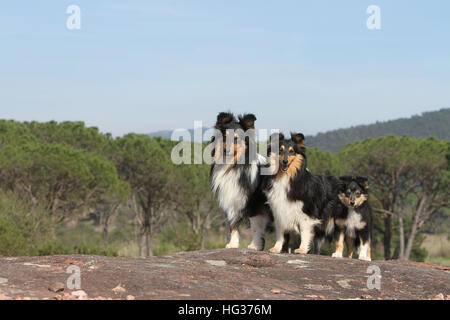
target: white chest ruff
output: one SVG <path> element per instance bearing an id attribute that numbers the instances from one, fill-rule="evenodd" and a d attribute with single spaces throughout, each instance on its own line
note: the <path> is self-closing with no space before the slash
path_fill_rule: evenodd
<path id="1" fill-rule="evenodd" d="M 241 170 L 228 170 L 229 166 L 223 166 L 219 168 L 215 168 L 212 179 L 212 191 L 216 193 L 219 205 L 226 213 L 229 220 L 235 219 L 245 207 L 247 202 L 248 196 L 239 183 L 239 179 L 241 174 Z"/>
<path id="2" fill-rule="evenodd" d="M 278 227 L 285 231 L 294 231 L 299 232 L 303 228 L 308 228 L 320 223 L 320 220 L 311 218 L 303 212 L 303 201 L 292 201 L 288 199 L 287 195 L 290 190 L 289 179 L 288 175 L 285 175 L 275 180 L 270 190 L 266 194 L 268 201 L 273 212 L 275 222 Z"/>
<path id="3" fill-rule="evenodd" d="M 346 234 L 351 237 L 355 237 L 355 230 L 359 230 L 363 229 L 366 225 L 366 223 L 362 220 L 362 216 L 354 210 L 353 209 L 349 209 L 349 213 L 348 214 L 347 219 L 337 219 L 336 222 L 339 226 L 347 228 L 346 229 Z"/>

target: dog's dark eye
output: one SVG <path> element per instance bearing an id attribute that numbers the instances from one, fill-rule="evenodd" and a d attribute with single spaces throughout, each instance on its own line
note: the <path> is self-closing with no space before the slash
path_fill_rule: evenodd
<path id="1" fill-rule="evenodd" d="M 362 195 L 360 193 L 356 193 L 356 197 L 358 198 Z"/>
<path id="2" fill-rule="evenodd" d="M 295 154 L 295 151 L 294 150 L 290 150 L 289 153 L 291 154 Z"/>

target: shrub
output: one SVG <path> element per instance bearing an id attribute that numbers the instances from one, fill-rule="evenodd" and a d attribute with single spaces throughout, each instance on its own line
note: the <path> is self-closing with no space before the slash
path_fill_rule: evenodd
<path id="1" fill-rule="evenodd" d="M 0 256 L 14 256 L 25 255 L 29 254 L 30 249 L 28 244 L 26 240 L 19 229 L 12 223 L 8 221 L 4 216 L 0 216 Z"/>
<path id="2" fill-rule="evenodd" d="M 29 201 L 22 199 L 13 193 L 0 191 L 0 255 L 32 255 L 37 253 L 37 248 L 44 242 L 53 237 L 53 227 L 52 222 L 47 211 L 38 206 L 33 206 Z"/>

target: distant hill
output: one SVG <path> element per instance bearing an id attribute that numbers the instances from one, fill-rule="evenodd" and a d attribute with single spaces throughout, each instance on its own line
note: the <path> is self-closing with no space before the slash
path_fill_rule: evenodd
<path id="1" fill-rule="evenodd" d="M 152 137 L 160 137 L 164 139 L 171 139 L 172 134 L 173 130 L 160 130 L 162 131 L 158 131 L 148 134 Z M 192 138 L 194 138 L 194 129 L 187 129 Z M 205 131 L 209 129 L 209 128 L 204 127 L 203 129 L 202 127 L 202 136 Z M 194 139 L 195 142 L 203 142 L 202 139 Z M 209 141 L 210 139 L 210 137 L 206 138 L 208 139 L 204 139 L 204 141 Z"/>
<path id="2" fill-rule="evenodd" d="M 158 131 L 150 133 L 149 132 L 149 136 L 154 137 L 160 137 L 164 139 L 171 139 L 172 130 L 160 130 L 162 131 Z M 194 130 L 192 129 L 188 130 L 190 131 L 190 132 Z"/>
<path id="3" fill-rule="evenodd" d="M 406 135 L 413 137 L 420 138 L 433 136 L 439 139 L 446 140 L 450 140 L 450 108 L 429 112 L 425 112 L 420 115 L 383 122 L 379 122 L 369 125 L 360 125 L 345 129 L 334 130 L 324 133 L 320 133 L 314 136 L 307 136 L 306 139 L 307 146 L 312 147 L 316 147 L 325 151 L 336 152 L 343 148 L 347 143 L 359 141 L 368 138 L 374 138 L 392 134 L 397 136 Z"/>
<path id="4" fill-rule="evenodd" d="M 434 136 L 439 139 L 446 140 L 450 140 L 450 108 L 429 112 L 425 112 L 420 115 L 416 115 L 409 118 L 404 118 L 367 125 L 361 125 L 343 129 L 334 130 L 312 136 L 306 136 L 306 142 L 308 147 L 316 147 L 325 151 L 336 152 L 343 148 L 347 143 L 359 141 L 368 138 L 374 138 L 392 134 L 400 136 L 405 135 L 418 138 Z M 171 129 L 148 134 L 151 136 L 170 139 L 172 133 Z M 193 137 L 193 129 L 188 129 L 192 137 Z"/>

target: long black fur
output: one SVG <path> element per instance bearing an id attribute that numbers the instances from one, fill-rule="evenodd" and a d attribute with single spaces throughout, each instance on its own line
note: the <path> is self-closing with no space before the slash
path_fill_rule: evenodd
<path id="1" fill-rule="evenodd" d="M 272 219 L 269 206 L 266 204 L 267 199 L 262 191 L 261 184 L 261 167 L 265 162 L 265 158 L 256 154 L 253 154 L 249 151 L 256 150 L 256 141 L 254 135 L 250 134 L 241 140 L 245 143 L 245 152 L 240 156 L 245 158 L 242 163 L 224 164 L 213 162 L 211 166 L 210 176 L 212 189 L 219 201 L 219 205 L 226 213 L 231 232 L 237 229 L 242 221 L 251 218 L 258 216 L 266 216 L 267 224 L 263 226 L 264 230 Z M 222 157 L 226 156 L 226 149 L 222 146 L 226 141 L 226 132 L 247 132 L 254 129 L 254 124 L 256 117 L 252 114 L 245 114 L 236 118 L 232 113 L 226 112 L 220 112 L 215 125 L 216 135 L 211 139 L 215 143 L 212 151 L 212 155 Z M 263 235 L 258 234 L 263 245 L 258 244 L 257 247 L 261 250 L 264 245 L 264 240 Z M 227 185 L 237 185 L 239 192 L 235 192 L 234 188 L 228 188 Z M 219 147 L 223 150 L 220 155 L 216 153 Z M 236 205 L 239 211 L 234 213 Z M 265 231 L 258 230 L 259 234 Z M 251 150 L 250 145 L 255 147 Z"/>
<path id="2" fill-rule="evenodd" d="M 368 181 L 367 177 L 357 176 L 341 176 L 339 179 L 339 194 L 342 210 L 335 216 L 335 239 L 337 240 L 341 232 L 345 234 L 346 242 L 352 241 L 354 248 L 358 248 L 362 244 L 368 242 L 370 247 L 373 237 L 373 212 L 369 202 Z M 349 218 L 349 214 L 353 211 L 357 214 L 360 221 L 364 224 L 364 228 L 352 228 L 351 231 L 347 225 Z M 355 196 L 359 193 L 360 197 Z M 369 253 L 369 259 L 371 258 Z"/>
<path id="3" fill-rule="evenodd" d="M 274 150 L 273 142 L 271 142 L 268 155 L 277 153 L 280 158 L 291 146 L 296 153 L 302 157 L 302 162 L 300 167 L 296 169 L 292 177 L 289 181 L 289 190 L 287 193 L 287 201 L 293 202 L 298 201 L 303 202 L 303 213 L 314 219 L 319 219 L 321 222 L 314 227 L 314 234 L 315 238 L 323 239 L 331 233 L 326 233 L 327 225 L 333 221 L 329 219 L 334 217 L 340 209 L 338 195 L 338 190 L 339 183 L 338 179 L 332 176 L 324 176 L 311 173 L 307 168 L 307 160 L 306 149 L 304 146 L 304 136 L 301 134 L 292 134 L 290 139 L 285 139 L 284 135 L 280 134 L 272 137 L 272 140 L 279 140 L 279 148 L 284 145 L 284 151 Z M 276 179 L 280 179 L 280 167 L 275 174 L 264 178 L 264 183 L 263 190 L 267 195 L 274 187 L 274 183 Z"/>

